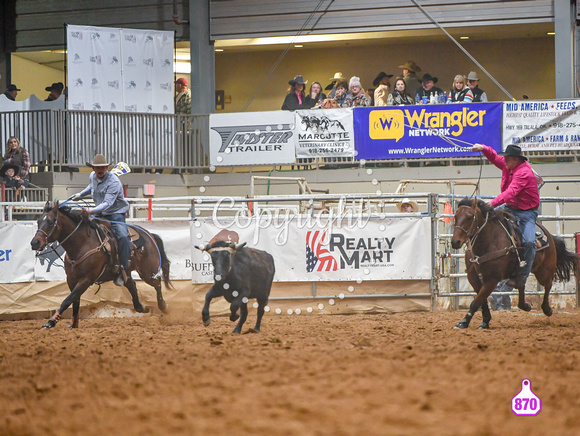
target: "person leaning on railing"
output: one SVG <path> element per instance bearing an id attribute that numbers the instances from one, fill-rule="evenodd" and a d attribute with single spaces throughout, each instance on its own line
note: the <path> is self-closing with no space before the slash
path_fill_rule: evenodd
<path id="1" fill-rule="evenodd" d="M 29 185 L 29 181 L 18 176 L 20 168 L 16 165 L 11 163 L 4 163 L 0 169 L 0 176 L 1 182 L 5 184 L 6 188 L 21 189 L 26 189 Z"/>
<path id="2" fill-rule="evenodd" d="M 28 179 L 29 170 L 31 162 L 29 152 L 20 145 L 20 141 L 17 137 L 11 136 L 7 142 L 6 149 L 3 158 L 3 164 L 12 164 L 18 166 L 19 172 L 18 176 L 23 179 Z"/>

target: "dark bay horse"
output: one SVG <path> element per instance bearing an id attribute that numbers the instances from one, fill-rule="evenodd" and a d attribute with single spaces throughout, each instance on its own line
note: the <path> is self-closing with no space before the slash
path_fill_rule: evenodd
<path id="1" fill-rule="evenodd" d="M 70 293 L 52 317 L 42 327 L 49 328 L 54 327 L 65 310 L 72 304 L 73 312 L 71 328 L 78 328 L 79 317 L 80 298 L 90 285 L 113 280 L 118 274 L 114 269 L 114 264 L 108 251 L 111 251 L 109 236 L 101 236 L 89 219 L 65 204 L 59 205 L 58 200 L 54 204 L 46 203 L 42 215 L 38 221 L 38 229 L 31 242 L 31 249 L 38 251 L 43 250 L 48 243 L 58 241 L 66 252 L 65 261 L 65 270 Z M 165 253 L 163 243 L 160 237 L 136 225 L 129 228 L 135 228 L 138 238 L 133 242 L 138 249 L 132 250 L 128 271 L 136 270 L 142 280 L 156 289 L 158 306 L 161 311 L 166 312 L 167 307 L 162 295 L 161 284 L 162 278 L 166 287 L 172 287 L 169 279 L 170 263 Z M 139 299 L 136 285 L 129 272 L 125 285 L 130 292 L 135 311 L 145 313 L 149 312 L 149 307 L 142 305 Z"/>
<path id="2" fill-rule="evenodd" d="M 518 256 L 516 252 L 516 239 L 512 240 L 508 232 L 511 225 L 508 220 L 511 216 L 506 211 L 490 209 L 482 200 L 464 198 L 459 204 L 454 219 L 454 230 L 451 243 L 453 249 L 458 249 L 466 243 L 465 260 L 468 280 L 477 294 L 470 306 L 469 311 L 463 320 L 456 324 L 455 328 L 467 328 L 473 316 L 481 306 L 483 321 L 480 328 L 488 329 L 491 316 L 487 299 L 499 281 L 514 277 L 518 270 Z M 542 308 L 545 315 L 552 316 L 552 311 L 549 304 L 549 294 L 554 280 L 570 280 L 571 271 L 578 269 L 578 256 L 567 250 L 563 239 L 552 235 L 540 224 L 549 244 L 537 249 L 532 271 L 538 281 L 545 289 Z M 525 302 L 525 285 L 520 285 L 518 307 L 526 312 L 531 310 L 530 304 Z"/>

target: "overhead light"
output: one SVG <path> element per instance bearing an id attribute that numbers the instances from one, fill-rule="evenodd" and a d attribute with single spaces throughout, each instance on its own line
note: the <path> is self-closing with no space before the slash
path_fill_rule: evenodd
<path id="1" fill-rule="evenodd" d="M 555 32 L 547 32 L 547 35 L 555 35 Z"/>
<path id="2" fill-rule="evenodd" d="M 460 39 L 463 40 L 467 40 L 471 37 L 467 36 L 460 36 Z"/>
<path id="3" fill-rule="evenodd" d="M 297 48 L 302 48 L 305 47 L 301 44 L 295 44 L 294 47 Z"/>
<path id="4" fill-rule="evenodd" d="M 216 47 L 215 52 L 222 52 L 225 50 L 218 48 L 217 49 Z"/>

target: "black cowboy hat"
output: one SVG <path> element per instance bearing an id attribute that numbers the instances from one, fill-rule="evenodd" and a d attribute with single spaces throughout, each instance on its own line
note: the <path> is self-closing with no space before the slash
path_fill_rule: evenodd
<path id="1" fill-rule="evenodd" d="M 506 147 L 506 148 L 504 152 L 499 152 L 498 155 L 507 156 L 512 156 L 522 158 L 522 159 L 527 161 L 528 159 L 526 156 L 522 155 L 521 147 L 517 145 L 511 144 Z"/>
<path id="2" fill-rule="evenodd" d="M 438 78 L 430 75 L 429 73 L 425 73 L 422 78 L 422 82 L 428 81 L 430 80 L 436 83 L 438 82 Z"/>
<path id="3" fill-rule="evenodd" d="M 384 72 L 380 72 L 377 77 L 373 80 L 373 86 L 377 87 L 383 79 L 383 78 L 387 77 L 390 78 L 394 76 L 391 74 L 387 74 Z"/>
<path id="4" fill-rule="evenodd" d="M 4 163 L 0 169 L 0 177 L 5 177 L 6 173 L 7 170 L 11 168 L 14 169 L 14 176 L 19 175 L 20 169 L 21 168 L 17 165 L 12 163 Z"/>
<path id="5" fill-rule="evenodd" d="M 60 93 L 62 93 L 64 88 L 64 84 L 61 82 L 57 82 L 55 83 L 54 83 L 50 86 L 45 88 L 45 90 L 50 92 L 50 91 L 54 90 Z"/>
<path id="6" fill-rule="evenodd" d="M 308 81 L 304 81 L 302 75 L 298 75 L 288 82 L 289 85 L 300 84 L 304 85 L 309 82 Z"/>

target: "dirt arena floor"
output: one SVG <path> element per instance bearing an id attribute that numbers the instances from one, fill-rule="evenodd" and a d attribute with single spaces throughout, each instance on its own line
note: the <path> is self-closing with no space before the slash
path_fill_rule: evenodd
<path id="1" fill-rule="evenodd" d="M 453 325 L 462 318 L 463 312 L 426 312 L 368 315 L 266 315 L 259 334 L 231 335 L 234 325 L 225 317 L 213 317 L 211 326 L 204 328 L 200 319 L 153 315 L 131 318 L 82 320 L 79 330 L 68 330 L 64 319 L 53 330 L 40 330 L 43 321 L 0 321 L 0 435 L 478 435 L 579 435 L 580 427 L 580 311 L 560 312 L 548 318 L 535 311 L 528 313 L 515 310 L 509 312 L 493 312 L 492 330 L 477 330 L 482 315 L 477 314 L 469 330 L 453 330 Z M 522 378 L 530 378 L 533 392 L 542 399 L 542 409 L 538 416 L 515 416 L 510 407 L 511 398 L 520 391 Z M 255 311 L 251 311 L 244 333 L 255 323 Z"/>

